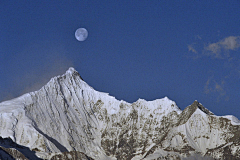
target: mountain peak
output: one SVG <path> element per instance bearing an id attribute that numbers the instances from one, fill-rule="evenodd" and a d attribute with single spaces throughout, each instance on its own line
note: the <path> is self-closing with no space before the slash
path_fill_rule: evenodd
<path id="1" fill-rule="evenodd" d="M 191 104 L 191 107 L 195 107 L 199 109 L 205 113 L 209 115 L 215 115 L 213 113 L 206 108 L 200 103 L 196 100 Z"/>
<path id="2" fill-rule="evenodd" d="M 66 73 L 61 76 L 65 76 L 67 75 L 74 76 L 79 76 L 81 80 L 83 80 L 84 81 L 78 72 L 79 71 L 77 71 L 72 67 L 70 67 L 66 72 Z"/>
<path id="3" fill-rule="evenodd" d="M 76 72 L 78 72 L 72 67 L 71 67 L 65 72 L 71 74 L 72 74 Z"/>
<path id="4" fill-rule="evenodd" d="M 43 159 L 51 159 L 64 157 L 59 159 L 68 159 L 68 157 L 80 157 L 81 152 L 87 156 L 97 160 L 106 159 L 157 159 L 155 158 L 168 159 L 170 158 L 179 159 L 195 153 L 200 153 L 204 155 L 219 157 L 222 159 L 230 159 L 224 155 L 234 156 L 236 159 L 240 157 L 239 150 L 240 142 L 239 138 L 240 122 L 236 117 L 230 116 L 225 116 L 221 117 L 215 116 L 199 102 L 195 101 L 182 112 L 177 106 L 175 102 L 166 97 L 159 99 L 148 101 L 141 99 L 131 104 L 122 100 L 120 101 L 109 95 L 95 90 L 85 82 L 81 80 L 79 73 L 71 66 L 64 74 L 54 77 L 43 87 L 39 90 L 0 104 L 0 159 L 7 159 L 2 157 L 1 148 L 5 147 L 7 142 L 13 151 L 21 148 L 20 152 L 27 158 L 31 155 L 33 160 L 37 156 Z"/>

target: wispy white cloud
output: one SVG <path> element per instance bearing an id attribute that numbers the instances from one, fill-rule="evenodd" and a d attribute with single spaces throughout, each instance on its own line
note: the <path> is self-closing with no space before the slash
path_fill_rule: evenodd
<path id="1" fill-rule="evenodd" d="M 215 43 L 211 43 L 204 47 L 203 53 L 207 55 L 212 56 L 215 58 L 221 58 L 229 57 L 228 51 L 229 52 L 231 50 L 237 50 L 240 46 L 240 36 L 229 36 Z"/>
<path id="2" fill-rule="evenodd" d="M 216 96 L 217 101 L 220 101 L 222 99 L 228 101 L 229 99 L 229 95 L 227 94 L 228 88 L 226 88 L 226 85 L 229 85 L 229 79 L 234 78 L 240 78 L 240 62 L 239 58 L 240 42 L 240 36 L 229 36 L 219 40 L 213 43 L 208 43 L 204 42 L 204 38 L 199 36 L 195 36 L 195 41 L 187 46 L 189 51 L 187 57 L 194 59 L 205 58 L 210 57 L 213 59 L 218 60 L 216 59 L 221 59 L 222 64 L 221 68 L 223 68 L 229 72 L 218 72 L 220 68 L 216 68 L 211 71 L 216 77 L 211 76 L 208 79 L 203 87 L 204 87 L 204 92 L 209 95 L 214 96 Z"/>
<path id="3" fill-rule="evenodd" d="M 196 43 L 191 43 L 193 44 L 190 44 L 186 47 L 188 47 L 188 51 L 191 53 L 186 55 L 186 56 L 193 59 L 197 59 L 201 56 L 201 52 L 200 54 L 196 46 Z"/>
<path id="4" fill-rule="evenodd" d="M 194 47 L 192 43 L 191 45 L 188 45 L 188 50 L 196 54 L 198 53 Z"/>
<path id="5" fill-rule="evenodd" d="M 227 102 L 229 100 L 229 96 L 228 96 L 224 86 L 225 82 L 226 81 L 222 80 L 219 82 L 218 82 L 212 77 L 210 77 L 205 84 L 204 89 L 204 90 L 206 94 L 215 93 L 217 94 L 217 101 L 221 100 L 220 99 L 220 98 L 224 98 Z"/>
<path id="6" fill-rule="evenodd" d="M 231 36 L 229 37 L 228 37 L 218 43 L 220 43 L 220 45 L 222 45 L 224 49 L 230 50 L 234 50 L 240 47 L 240 36 L 235 36 L 237 37 Z"/>
<path id="7" fill-rule="evenodd" d="M 216 58 L 221 58 L 221 53 L 220 55 L 221 50 L 220 46 L 216 43 L 211 43 L 213 44 L 210 44 L 206 47 L 204 49 L 206 54 L 207 53 L 208 55 L 212 55 Z M 206 51 L 210 51 L 210 52 L 206 52 Z"/>
<path id="8" fill-rule="evenodd" d="M 199 58 L 203 56 L 211 56 L 212 58 L 221 59 L 227 58 L 231 57 L 229 53 L 229 51 L 235 51 L 240 48 L 240 36 L 230 36 L 213 43 L 209 43 L 206 45 L 203 41 L 201 36 L 198 35 L 195 37 L 196 41 L 188 45 L 188 51 L 196 56 L 197 54 L 197 58 Z M 200 46 L 203 45 L 202 47 Z M 190 56 L 191 57 L 194 55 Z M 194 58 L 196 58 L 195 56 Z"/>
<path id="9" fill-rule="evenodd" d="M 197 35 L 196 38 L 200 40 L 203 38 L 199 35 Z"/>

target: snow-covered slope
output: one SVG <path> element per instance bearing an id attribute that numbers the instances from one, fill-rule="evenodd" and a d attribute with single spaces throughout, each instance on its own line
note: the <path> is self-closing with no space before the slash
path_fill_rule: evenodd
<path id="1" fill-rule="evenodd" d="M 177 158 L 188 156 L 193 153 L 199 153 L 217 158 L 221 158 L 225 156 L 221 151 L 227 148 L 231 155 L 238 157 L 239 153 L 240 124 L 238 118 L 231 116 L 226 116 L 220 117 L 216 116 L 197 102 L 195 102 L 183 111 L 178 108 L 175 102 L 170 100 L 166 97 L 152 101 L 146 101 L 141 99 L 131 104 L 124 101 L 120 101 L 111 96 L 106 93 L 96 91 L 85 82 L 82 79 L 75 69 L 71 68 L 61 76 L 54 77 L 44 86 L 39 91 L 28 93 L 12 100 L 0 103 L 0 137 L 5 138 L 10 138 L 16 144 L 27 147 L 39 157 L 49 159 L 55 157 L 62 152 L 68 153 L 76 156 L 81 152 L 94 159 L 148 159 L 171 156 Z"/>

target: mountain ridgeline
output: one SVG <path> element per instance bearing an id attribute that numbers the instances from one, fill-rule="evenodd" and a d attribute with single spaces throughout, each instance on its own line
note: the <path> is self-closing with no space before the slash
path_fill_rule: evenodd
<path id="1" fill-rule="evenodd" d="M 54 77 L 44 86 L 40 90 L 26 94 L 14 99 L 0 103 L 0 159 L 75 159 L 113 160 L 168 159 L 184 159 L 197 154 L 203 157 L 218 159 L 240 159 L 240 122 L 235 116 L 217 116 L 196 101 L 182 111 L 177 107 L 176 103 L 166 97 L 152 101 L 147 101 L 140 99 L 133 103 L 128 103 L 122 100 L 120 101 L 106 93 L 96 91 L 83 80 L 75 69 L 71 68 L 61 76 Z"/>

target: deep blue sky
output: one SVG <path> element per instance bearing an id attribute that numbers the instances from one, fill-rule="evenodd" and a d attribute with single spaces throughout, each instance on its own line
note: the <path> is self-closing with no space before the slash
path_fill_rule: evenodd
<path id="1" fill-rule="evenodd" d="M 234 115 L 240 118 L 240 27 L 240 1 L 236 0 L 228 1 L 216 0 L 190 1 L 160 1 L 156 0 L 146 1 L 113 0 L 109 1 L 93 1 L 89 0 L 83 1 L 57 1 L 52 0 L 30 1 L 17 1 L 9 0 L 0 2 L 0 101 L 11 99 L 27 92 L 38 90 L 49 81 L 51 77 L 63 74 L 70 66 L 74 67 L 88 84 L 98 91 L 107 92 L 118 99 L 122 99 L 128 102 L 133 102 L 140 98 L 152 100 L 166 96 L 175 101 L 182 110 L 196 99 L 217 115 Z M 86 41 L 80 42 L 75 39 L 74 32 L 78 27 L 85 27 L 88 31 L 89 35 Z"/>

